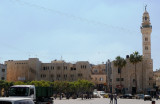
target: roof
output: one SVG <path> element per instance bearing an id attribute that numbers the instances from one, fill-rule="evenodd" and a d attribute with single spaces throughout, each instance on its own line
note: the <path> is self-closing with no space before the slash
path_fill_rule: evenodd
<path id="1" fill-rule="evenodd" d="M 33 100 L 31 98 L 27 98 L 17 97 L 0 97 L 0 101 L 11 101 L 24 100 Z"/>

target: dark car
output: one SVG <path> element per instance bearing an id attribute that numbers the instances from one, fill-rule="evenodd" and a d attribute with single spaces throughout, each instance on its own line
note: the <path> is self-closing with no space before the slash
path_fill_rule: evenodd
<path id="1" fill-rule="evenodd" d="M 139 94 L 135 95 L 135 98 L 138 99 L 144 99 L 144 94 Z"/>
<path id="2" fill-rule="evenodd" d="M 149 95 L 144 95 L 144 101 L 148 100 L 152 101 L 152 97 Z"/>
<path id="3" fill-rule="evenodd" d="M 125 95 L 121 96 L 121 98 L 125 98 L 132 99 L 133 95 L 131 94 L 123 94 Z"/>

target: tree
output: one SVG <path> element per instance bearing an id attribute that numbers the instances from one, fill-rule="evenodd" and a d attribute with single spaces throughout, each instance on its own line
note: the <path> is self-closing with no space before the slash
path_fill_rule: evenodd
<path id="1" fill-rule="evenodd" d="M 137 90 L 137 76 L 136 72 L 137 74 L 136 67 L 137 63 L 141 62 L 142 60 L 142 55 L 139 55 L 139 52 L 135 51 L 135 52 L 132 53 L 134 54 L 130 54 L 130 58 L 129 59 L 132 64 L 135 65 L 135 82 L 136 92 Z"/>
<path id="2" fill-rule="evenodd" d="M 117 56 L 115 60 L 112 62 L 114 62 L 114 66 L 118 67 L 118 73 L 120 73 L 120 86 L 122 86 L 121 83 L 121 79 L 122 81 L 121 76 L 121 70 L 124 66 L 125 68 L 126 62 L 127 61 L 123 58 L 119 56 Z"/>

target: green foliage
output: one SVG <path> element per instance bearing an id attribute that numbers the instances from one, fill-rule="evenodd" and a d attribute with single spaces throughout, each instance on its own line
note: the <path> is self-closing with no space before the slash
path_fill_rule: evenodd
<path id="1" fill-rule="evenodd" d="M 55 93 L 70 93 L 74 94 L 72 93 L 76 94 L 82 92 L 80 93 L 91 92 L 93 90 L 94 84 L 91 82 L 87 80 L 80 80 L 72 82 L 66 81 L 57 81 L 53 82 L 47 81 L 41 80 L 43 81 L 39 81 L 23 82 L 19 81 L 12 83 L 14 82 L 0 81 L 0 89 L 5 88 L 7 90 L 8 90 L 10 86 L 15 85 L 35 85 L 37 87 L 53 87 Z"/>
<path id="2" fill-rule="evenodd" d="M 112 61 L 114 62 L 114 66 L 115 66 L 121 69 L 122 68 L 126 65 L 126 60 L 123 58 L 119 56 L 118 57 L 117 55 L 116 60 Z"/>
<path id="3" fill-rule="evenodd" d="M 129 59 L 131 63 L 136 64 L 137 64 L 137 63 L 142 61 L 142 55 L 139 55 L 139 52 L 136 51 L 132 54 L 130 54 L 130 58 Z"/>
<path id="4" fill-rule="evenodd" d="M 9 88 L 11 88 L 9 87 L 13 85 L 13 82 L 9 82 L 2 80 L 0 80 L 0 95 L 1 97 L 1 92 L 3 88 L 5 90 L 3 91 L 8 91 Z"/>

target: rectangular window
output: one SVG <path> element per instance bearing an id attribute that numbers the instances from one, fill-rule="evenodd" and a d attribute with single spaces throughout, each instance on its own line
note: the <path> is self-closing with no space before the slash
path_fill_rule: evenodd
<path id="1" fill-rule="evenodd" d="M 82 77 L 82 74 L 80 73 L 79 72 L 78 77 Z"/>
<path id="2" fill-rule="evenodd" d="M 45 70 L 45 67 L 43 67 L 43 70 Z"/>
<path id="3" fill-rule="evenodd" d="M 148 50 L 148 46 L 145 46 L 145 50 Z"/>
<path id="4" fill-rule="evenodd" d="M 119 81 L 119 78 L 116 78 L 116 81 Z"/>
<path id="5" fill-rule="evenodd" d="M 146 36 L 145 41 L 148 41 L 148 38 Z"/>
<path id="6" fill-rule="evenodd" d="M 121 81 L 124 81 L 124 78 L 121 78 Z"/>
<path id="7" fill-rule="evenodd" d="M 57 70 L 60 70 L 62 68 L 59 66 L 57 66 Z"/>
<path id="8" fill-rule="evenodd" d="M 2 69 L 2 72 L 5 72 L 5 69 Z"/>
<path id="9" fill-rule="evenodd" d="M 1 80 L 5 80 L 5 78 L 3 77 L 1 77 Z"/>
<path id="10" fill-rule="evenodd" d="M 133 79 L 133 82 L 135 82 L 135 79 Z"/>
<path id="11" fill-rule="evenodd" d="M 121 73 L 121 69 L 119 67 L 118 69 L 118 73 Z"/>

